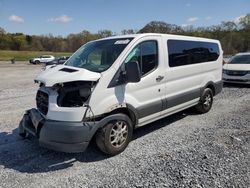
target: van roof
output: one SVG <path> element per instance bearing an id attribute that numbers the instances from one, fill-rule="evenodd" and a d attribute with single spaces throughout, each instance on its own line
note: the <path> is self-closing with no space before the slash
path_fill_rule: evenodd
<path id="1" fill-rule="evenodd" d="M 152 33 L 144 33 L 140 34 L 136 34 L 124 35 L 113 36 L 106 38 L 101 39 L 99 40 L 107 39 L 111 39 L 128 38 L 140 38 L 148 36 L 159 36 L 170 39 L 177 39 L 186 40 L 184 39 L 188 40 L 203 41 L 215 42 L 219 42 L 218 40 L 205 38 L 198 37 L 194 37 L 181 35 L 168 34 Z"/>

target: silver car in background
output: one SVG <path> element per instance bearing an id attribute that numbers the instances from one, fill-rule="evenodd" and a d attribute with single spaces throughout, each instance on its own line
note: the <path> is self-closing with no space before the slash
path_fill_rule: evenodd
<path id="1" fill-rule="evenodd" d="M 47 63 L 52 61 L 55 60 L 55 57 L 51 55 L 42 55 L 42 56 L 35 58 L 29 60 L 30 63 L 32 64 Z"/>

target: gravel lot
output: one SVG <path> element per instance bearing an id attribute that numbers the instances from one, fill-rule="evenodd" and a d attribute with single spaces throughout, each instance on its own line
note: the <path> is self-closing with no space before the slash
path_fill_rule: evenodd
<path id="1" fill-rule="evenodd" d="M 93 142 L 85 153 L 71 154 L 59 153 L 38 147 L 36 139 L 23 140 L 18 137 L 17 127 L 25 110 L 35 106 L 35 96 L 37 88 L 33 81 L 42 66 L 30 65 L 24 62 L 13 65 L 7 62 L 0 62 L 0 72 L 1 77 L 0 88 L 0 187 L 127 187 L 250 187 L 250 87 L 235 85 L 227 85 L 221 94 L 215 97 L 213 108 L 208 114 L 198 115 L 191 110 L 187 110 L 138 129 L 134 133 L 134 139 L 123 153 L 113 157 L 109 157 L 101 153 Z"/>

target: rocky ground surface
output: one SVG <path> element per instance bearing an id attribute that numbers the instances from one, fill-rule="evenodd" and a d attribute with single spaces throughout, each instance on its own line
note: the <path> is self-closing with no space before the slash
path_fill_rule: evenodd
<path id="1" fill-rule="evenodd" d="M 102 154 L 92 142 L 85 153 L 71 154 L 59 153 L 38 147 L 36 139 L 23 140 L 18 136 L 17 129 L 19 123 L 25 110 L 35 106 L 35 96 L 37 88 L 33 80 L 41 69 L 41 65 L 29 65 L 25 62 L 13 64 L 6 62 L 0 62 L 0 73 L 1 77 L 0 84 L 0 187 L 96 187 L 250 187 L 250 87 L 239 85 L 226 85 L 222 93 L 215 97 L 213 106 L 210 112 L 199 116 L 191 110 L 184 111 L 138 129 L 134 132 L 133 140 L 125 151 L 119 155 L 112 157 Z"/>

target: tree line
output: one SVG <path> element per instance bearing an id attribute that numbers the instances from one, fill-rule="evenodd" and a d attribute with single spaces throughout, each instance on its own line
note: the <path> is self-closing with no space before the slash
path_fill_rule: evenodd
<path id="1" fill-rule="evenodd" d="M 222 22 L 221 24 L 207 27 L 193 27 L 192 25 L 183 27 L 174 24 L 170 24 L 160 21 L 153 21 L 147 24 L 139 30 L 131 29 L 125 29 L 121 31 L 121 34 L 150 33 L 148 32 L 157 33 L 165 33 L 182 35 L 193 36 L 217 39 L 220 40 L 225 54 L 234 54 L 240 52 L 250 51 L 250 13 L 243 18 L 242 18 L 236 23 L 232 21 Z M 37 51 L 69 52 L 73 52 L 79 48 L 82 45 L 92 40 L 107 37 L 117 34 L 109 30 L 101 30 L 96 33 L 92 33 L 86 30 L 76 34 L 70 34 L 65 37 L 49 35 L 29 35 L 21 33 L 7 33 L 4 29 L 0 27 L 0 50 Z"/>

